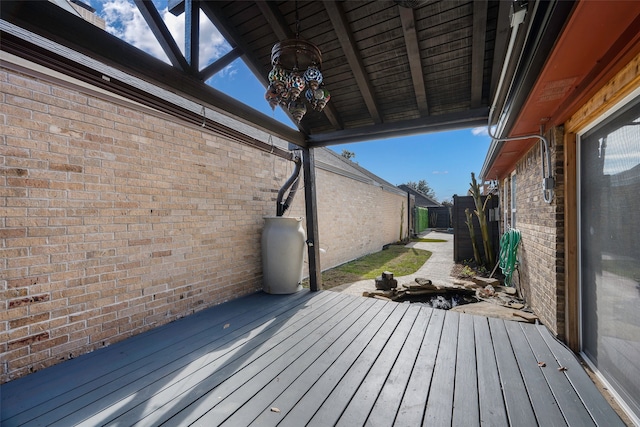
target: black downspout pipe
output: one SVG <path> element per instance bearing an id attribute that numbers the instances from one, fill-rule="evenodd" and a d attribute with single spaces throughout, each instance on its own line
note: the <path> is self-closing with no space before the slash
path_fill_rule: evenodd
<path id="1" fill-rule="evenodd" d="M 276 216 L 283 216 L 286 211 L 289 207 L 296 193 L 299 181 L 299 176 L 302 164 L 302 160 L 297 154 L 293 154 L 291 160 L 296 164 L 292 174 L 278 192 L 276 211 Z M 288 196 L 283 203 L 284 194 L 290 189 Z"/>

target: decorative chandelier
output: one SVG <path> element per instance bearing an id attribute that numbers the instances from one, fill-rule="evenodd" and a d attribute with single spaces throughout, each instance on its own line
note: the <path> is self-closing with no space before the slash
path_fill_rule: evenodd
<path id="1" fill-rule="evenodd" d="M 296 6 L 296 38 L 282 41 L 273 46 L 271 54 L 271 62 L 273 67 L 268 76 L 269 84 L 265 96 L 272 109 L 279 105 L 290 112 L 295 121 L 299 123 L 307 111 L 307 104 L 316 111 L 322 111 L 330 98 L 329 91 L 323 87 L 323 76 L 320 70 L 322 61 L 320 49 L 312 43 L 299 38 L 299 23 Z"/>

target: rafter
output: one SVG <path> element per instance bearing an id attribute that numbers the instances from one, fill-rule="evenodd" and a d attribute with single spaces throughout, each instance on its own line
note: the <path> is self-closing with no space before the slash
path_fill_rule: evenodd
<path id="1" fill-rule="evenodd" d="M 406 120 L 397 122 L 380 124 L 332 132 L 323 133 L 318 135 L 311 135 L 307 140 L 310 147 L 316 147 L 366 141 L 370 140 L 437 132 L 486 125 L 488 116 L 488 108 L 479 108 L 472 110 L 445 114 L 423 118 Z"/>
<path id="2" fill-rule="evenodd" d="M 272 2 L 262 2 L 260 1 L 255 3 L 265 18 L 279 40 L 282 40 L 294 38 L 294 34 L 289 27 L 284 18 L 277 8 L 276 4 Z"/>
<path id="3" fill-rule="evenodd" d="M 242 51 L 236 47 L 218 59 L 201 70 L 198 75 L 204 81 L 208 79 L 223 69 L 234 61 L 242 55 Z"/>
<path id="4" fill-rule="evenodd" d="M 242 56 L 245 60 L 246 65 L 265 87 L 267 81 L 265 71 L 253 53 L 250 47 L 237 32 L 237 30 L 219 17 L 223 15 L 218 2 L 214 1 L 206 1 L 201 3 L 201 9 L 222 35 L 230 44 L 234 45 L 242 51 Z"/>
<path id="5" fill-rule="evenodd" d="M 481 105 L 482 99 L 483 78 L 484 70 L 485 46 L 487 19 L 488 0 L 475 0 L 473 3 L 473 24 L 471 82 L 471 108 L 477 108 Z"/>
<path id="6" fill-rule="evenodd" d="M 424 117 L 429 115 L 427 97 L 419 45 L 415 25 L 415 18 L 413 8 L 398 7 L 402 24 L 406 49 L 409 62 L 416 100 L 420 115 Z"/>
<path id="7" fill-rule="evenodd" d="M 375 95 L 361 57 L 358 51 L 341 4 L 333 1 L 324 1 L 325 8 L 331 21 L 348 63 L 354 76 L 369 113 L 376 124 L 382 123 L 382 117 L 378 106 L 375 99 Z"/>
<path id="8" fill-rule="evenodd" d="M 173 66 L 177 67 L 186 72 L 190 71 L 190 66 L 165 24 L 155 6 L 151 0 L 134 0 L 137 7 L 165 53 L 169 59 Z"/>
<path id="9" fill-rule="evenodd" d="M 199 0 L 185 0 L 185 49 L 187 62 L 188 62 L 193 73 L 197 73 L 199 68 L 199 45 L 200 22 L 199 15 L 200 17 Z"/>

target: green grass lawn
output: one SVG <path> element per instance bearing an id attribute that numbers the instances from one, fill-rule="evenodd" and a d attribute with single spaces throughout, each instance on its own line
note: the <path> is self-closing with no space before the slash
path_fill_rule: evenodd
<path id="1" fill-rule="evenodd" d="M 402 245 L 390 245 L 387 249 L 363 257 L 326 271 L 322 273 L 323 288 L 328 289 L 345 283 L 349 283 L 365 279 L 374 279 L 379 276 L 385 271 L 390 271 L 397 277 L 408 275 L 416 272 L 431 256 L 431 252 L 423 250 L 411 248 L 407 248 Z M 308 283 L 306 280 L 303 284 L 308 287 Z"/>

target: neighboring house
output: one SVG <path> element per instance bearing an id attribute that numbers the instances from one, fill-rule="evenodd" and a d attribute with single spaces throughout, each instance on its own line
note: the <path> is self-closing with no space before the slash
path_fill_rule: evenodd
<path id="1" fill-rule="evenodd" d="M 497 140 L 492 141 L 481 174 L 484 181 L 498 181 L 501 200 L 502 230 L 512 227 L 521 231 L 518 272 L 515 276 L 529 303 L 545 325 L 580 353 L 618 399 L 636 423 L 640 422 L 640 219 L 640 11 L 640 2 L 607 2 L 581 1 L 574 5 L 561 35 L 555 40 L 527 40 L 523 51 L 528 53 L 506 62 L 517 68 L 513 79 L 504 86 L 510 87 L 504 109 L 493 113 Z M 549 54 L 540 57 L 536 47 L 547 43 L 553 46 Z M 543 134 L 549 144 L 534 136 L 512 140 L 507 138 Z M 527 29 L 516 27 L 512 30 L 526 33 Z"/>
<path id="2" fill-rule="evenodd" d="M 414 189 L 404 184 L 397 186 L 401 189 L 414 196 L 415 198 L 415 205 L 418 207 L 428 208 L 439 207 L 443 206 L 435 200 L 426 195 L 421 192 Z"/>
<path id="3" fill-rule="evenodd" d="M 397 186 L 408 193 L 411 200 L 415 205 L 411 212 L 413 218 L 411 222 L 414 226 L 415 233 L 419 233 L 423 231 L 427 228 L 451 228 L 451 216 L 450 207 L 444 206 L 428 196 L 404 184 Z M 421 214 L 417 212 L 417 208 L 425 209 L 427 217 L 421 221 Z"/>

